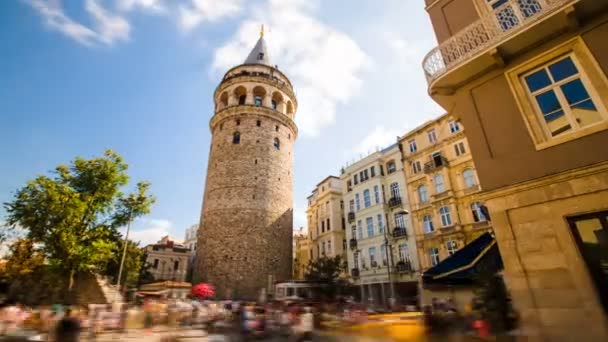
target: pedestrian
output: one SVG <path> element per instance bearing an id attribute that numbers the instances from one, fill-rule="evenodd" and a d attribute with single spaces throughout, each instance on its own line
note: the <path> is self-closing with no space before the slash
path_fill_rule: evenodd
<path id="1" fill-rule="evenodd" d="M 72 310 L 69 308 L 65 310 L 63 318 L 58 322 L 55 335 L 57 341 L 66 342 L 75 342 L 79 341 L 79 337 L 81 326 L 79 320 L 73 315 Z"/>

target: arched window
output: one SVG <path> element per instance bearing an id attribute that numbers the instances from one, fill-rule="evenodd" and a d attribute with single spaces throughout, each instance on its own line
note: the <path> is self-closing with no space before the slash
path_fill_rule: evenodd
<path id="1" fill-rule="evenodd" d="M 293 105 L 291 101 L 288 101 L 287 103 L 286 110 L 288 115 L 292 115 L 294 111 Z"/>
<path id="2" fill-rule="evenodd" d="M 274 138 L 274 144 L 273 144 L 275 149 L 278 150 L 280 150 L 280 142 L 278 138 Z"/>
<path id="3" fill-rule="evenodd" d="M 240 134 L 239 132 L 235 132 L 233 135 L 233 144 L 240 144 Z"/>
<path id="4" fill-rule="evenodd" d="M 434 231 L 434 228 L 431 215 L 424 215 L 423 220 L 424 232 L 426 233 L 430 233 Z"/>
<path id="5" fill-rule="evenodd" d="M 223 92 L 220 97 L 220 109 L 225 108 L 228 104 L 228 94 L 227 92 Z"/>
<path id="6" fill-rule="evenodd" d="M 240 105 L 244 105 L 246 102 L 247 95 L 247 91 L 245 87 L 241 86 L 240 86 L 235 89 L 234 94 L 238 99 L 238 104 Z"/>
<path id="7" fill-rule="evenodd" d="M 396 165 L 394 161 L 391 161 L 387 163 L 387 173 L 390 174 L 396 171 Z"/>
<path id="8" fill-rule="evenodd" d="M 474 171 L 471 169 L 465 169 L 462 174 L 463 176 L 465 187 L 468 188 L 475 186 L 477 183 L 475 177 Z"/>
<path id="9" fill-rule="evenodd" d="M 428 201 L 428 193 L 426 185 L 420 185 L 417 190 L 418 190 L 418 194 L 420 203 L 424 203 Z"/>
<path id="10" fill-rule="evenodd" d="M 277 109 L 278 104 L 277 104 L 276 100 L 273 99 L 271 102 L 271 105 L 274 110 L 278 110 Z"/>
<path id="11" fill-rule="evenodd" d="M 434 177 L 435 188 L 435 192 L 438 194 L 444 192 L 445 190 L 443 178 L 444 177 L 440 174 L 436 174 Z"/>
<path id="12" fill-rule="evenodd" d="M 263 87 L 259 86 L 256 86 L 253 90 L 255 107 L 256 106 L 259 107 L 263 105 L 263 100 L 266 95 L 266 91 Z"/>
<path id="13" fill-rule="evenodd" d="M 283 97 L 281 93 L 276 91 L 273 93 L 272 94 L 272 99 L 271 104 L 273 109 L 275 110 L 279 110 L 279 104 L 283 102 Z M 282 113 L 284 110 L 282 107 L 281 109 Z"/>
<path id="14" fill-rule="evenodd" d="M 399 186 L 397 182 L 395 182 L 390 185 L 391 198 L 399 198 L 400 196 Z"/>

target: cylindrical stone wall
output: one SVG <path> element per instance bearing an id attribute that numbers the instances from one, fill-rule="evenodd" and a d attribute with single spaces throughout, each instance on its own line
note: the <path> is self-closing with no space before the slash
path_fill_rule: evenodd
<path id="1" fill-rule="evenodd" d="M 212 138 L 198 240 L 197 261 L 194 277 L 195 282 L 201 281 L 215 285 L 219 298 L 257 299 L 262 288 L 268 288 L 269 276 L 274 280 L 288 280 L 291 274 L 293 199 L 293 146 L 297 133 L 294 123 L 287 115 L 271 108 L 235 104 L 220 108 L 211 121 Z M 255 85 L 255 79 L 248 77 L 239 82 L 231 79 L 231 88 L 242 85 L 250 91 Z M 266 88 L 270 95 L 278 89 L 268 84 L 259 83 Z M 240 142 L 236 145 L 233 140 L 236 132 L 240 135 Z M 279 139 L 279 148 L 275 148 L 275 139 Z M 216 98 L 217 103 L 222 91 L 218 91 Z"/>

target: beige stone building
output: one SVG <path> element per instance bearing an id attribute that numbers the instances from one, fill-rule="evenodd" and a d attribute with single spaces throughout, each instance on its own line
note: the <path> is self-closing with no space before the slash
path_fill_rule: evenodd
<path id="1" fill-rule="evenodd" d="M 348 258 L 348 265 L 352 281 L 359 289 L 359 299 L 364 302 L 379 305 L 388 305 L 391 297 L 403 303 L 415 302 L 417 293 L 417 284 L 419 267 L 415 241 L 409 214 L 410 206 L 398 143 L 370 155 L 345 167 L 341 175 L 345 218 L 347 222 Z"/>
<path id="2" fill-rule="evenodd" d="M 439 44 L 426 57 L 423 64 L 432 98 L 464 125 L 504 264 L 504 276 L 525 331 L 542 341 L 608 341 L 608 335 L 608 204 L 608 35 L 608 0 L 425 0 Z"/>
<path id="3" fill-rule="evenodd" d="M 165 236 L 155 244 L 147 245 L 144 249 L 147 256 L 146 262 L 151 266 L 150 270 L 156 280 L 169 280 L 181 282 L 185 281 L 188 271 L 190 256 L 190 250 L 185 246 L 172 240 L 169 236 Z"/>
<path id="4" fill-rule="evenodd" d="M 307 215 L 307 224 L 310 242 L 311 257 L 313 261 L 323 256 L 327 257 L 342 256 L 344 260 L 346 259 L 345 236 L 344 205 L 342 201 L 342 186 L 340 178 L 333 176 L 329 176 L 319 183 L 308 198 Z"/>
<path id="5" fill-rule="evenodd" d="M 306 270 L 307 265 L 312 258 L 312 251 L 311 247 L 312 243 L 307 232 L 305 232 L 301 227 L 297 234 L 294 234 L 293 243 L 293 279 L 298 280 L 303 280 Z"/>
<path id="6" fill-rule="evenodd" d="M 262 35 L 244 63 L 228 70 L 214 93 L 215 112 L 210 121 L 210 127 L 212 135 L 199 233 L 197 255 L 197 266 L 194 273 L 194 280 L 215 284 L 219 298 L 258 299 L 261 290 L 274 281 L 290 279 L 292 273 L 293 181 L 294 143 L 298 132 L 294 120 L 297 103 L 290 80 L 270 60 L 264 39 Z"/>
<path id="7" fill-rule="evenodd" d="M 198 230 L 199 226 L 200 225 L 196 224 L 188 228 L 185 232 L 185 238 L 183 243 L 186 247 L 190 249 L 191 253 L 193 254 L 196 252 L 198 239 Z"/>
<path id="8" fill-rule="evenodd" d="M 407 182 L 407 191 L 410 199 L 412 219 L 421 267 L 424 271 L 447 258 L 480 235 L 491 230 L 491 226 L 481 209 L 482 204 L 479 199 L 480 188 L 476 170 L 462 124 L 449 115 L 445 114 L 416 128 L 400 138 Z"/>

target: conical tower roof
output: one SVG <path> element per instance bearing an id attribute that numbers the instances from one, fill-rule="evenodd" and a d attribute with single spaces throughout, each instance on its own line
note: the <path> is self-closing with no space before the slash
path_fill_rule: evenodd
<path id="1" fill-rule="evenodd" d="M 266 43 L 263 36 L 263 28 L 259 39 L 254 47 L 246 59 L 244 64 L 260 64 L 270 66 L 272 67 L 269 56 Z"/>

